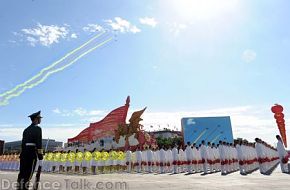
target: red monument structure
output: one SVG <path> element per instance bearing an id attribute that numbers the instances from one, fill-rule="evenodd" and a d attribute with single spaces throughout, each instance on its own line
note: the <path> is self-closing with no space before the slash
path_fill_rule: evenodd
<path id="1" fill-rule="evenodd" d="M 138 145 L 144 148 L 147 146 L 151 146 L 156 147 L 156 142 L 155 138 L 150 135 L 142 129 L 144 127 L 138 122 L 142 121 L 141 116 L 147 108 L 145 108 L 142 110 L 134 112 L 129 120 L 130 124 L 126 124 L 126 120 L 128 111 L 130 104 L 130 97 L 128 96 L 126 100 L 126 104 L 112 111 L 102 120 L 95 123 L 91 123 L 87 128 L 82 131 L 76 136 L 68 139 L 68 143 L 80 142 L 83 143 L 89 143 L 93 141 L 96 141 L 108 138 L 114 139 L 114 143 L 118 149 L 136 149 Z"/>

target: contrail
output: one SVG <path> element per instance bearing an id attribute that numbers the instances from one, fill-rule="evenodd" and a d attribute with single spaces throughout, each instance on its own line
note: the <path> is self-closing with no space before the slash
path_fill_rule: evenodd
<path id="1" fill-rule="evenodd" d="M 21 87 L 25 86 L 26 85 L 30 82 L 34 80 L 38 77 L 40 76 L 46 71 L 52 68 L 60 63 L 64 60 L 78 51 L 93 41 L 98 38 L 106 32 L 103 32 L 95 36 L 77 48 L 68 53 L 60 59 L 56 61 L 47 67 L 43 69 L 37 74 L 33 77 L 23 83 L 19 85 L 18 85 L 11 90 L 8 91 L 2 94 L 0 94 L 0 97 L 2 97 L 12 93 L 15 91 L 16 91 Z"/>
<path id="2" fill-rule="evenodd" d="M 196 139 L 193 143 L 195 143 L 206 133 L 207 129 L 203 130 L 202 132 Z"/>
<path id="3" fill-rule="evenodd" d="M 11 94 L 5 97 L 4 98 L 4 99 L 0 101 L 0 106 L 2 106 L 7 105 L 9 100 L 14 97 L 16 97 L 22 94 L 26 89 L 30 89 L 42 83 L 51 75 L 58 72 L 62 71 L 73 64 L 81 58 L 93 51 L 111 41 L 113 38 L 111 37 L 104 41 L 89 49 L 80 55 L 78 56 L 67 64 L 57 69 L 52 70 L 47 72 L 41 79 L 32 84 L 28 85 L 24 85 L 22 89 Z M 17 89 L 20 88 L 19 86 Z M 32 79 L 28 80 L 31 81 L 31 80 Z"/>
<path id="4" fill-rule="evenodd" d="M 218 129 L 220 127 L 217 127 L 213 130 L 212 131 L 206 138 L 205 141 L 207 141 L 211 135 L 215 133 Z"/>
<path id="5" fill-rule="evenodd" d="M 221 134 L 217 135 L 211 142 L 212 143 L 216 141 L 221 135 Z"/>

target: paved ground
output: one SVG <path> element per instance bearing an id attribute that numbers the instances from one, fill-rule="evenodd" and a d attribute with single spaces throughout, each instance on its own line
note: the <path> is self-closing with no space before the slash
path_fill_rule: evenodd
<path id="1" fill-rule="evenodd" d="M 221 176 L 219 173 L 203 176 L 199 174 L 188 175 L 182 174 L 173 175 L 165 174 L 160 175 L 152 174 L 109 174 L 81 176 L 75 175 L 51 174 L 42 174 L 41 179 L 42 184 L 40 189 L 56 189 L 67 190 L 80 189 L 85 190 L 96 189 L 94 190 L 103 189 L 105 190 L 110 189 L 118 189 L 141 190 L 155 190 L 159 189 L 168 190 L 182 189 L 201 190 L 265 190 L 269 189 L 286 190 L 290 190 L 290 175 L 281 173 L 279 169 L 277 169 L 269 176 L 262 175 L 257 171 L 250 175 L 242 176 L 237 172 L 226 176 Z M 0 171 L 0 176 L 1 184 L 0 189 L 13 189 L 13 186 L 8 187 L 8 183 L 16 180 L 17 176 L 17 172 L 10 172 Z"/>

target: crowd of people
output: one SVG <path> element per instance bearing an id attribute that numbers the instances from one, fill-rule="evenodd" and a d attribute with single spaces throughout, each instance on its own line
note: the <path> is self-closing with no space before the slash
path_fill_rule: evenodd
<path id="1" fill-rule="evenodd" d="M 254 171 L 259 170 L 261 174 L 267 174 L 273 170 L 280 162 L 282 173 L 289 173 L 288 166 L 288 154 L 283 145 L 279 136 L 277 136 L 278 142 L 277 149 L 258 138 L 252 143 L 245 140 L 235 141 L 231 143 L 221 141 L 217 144 L 206 143 L 203 141 L 200 145 L 187 143 L 184 147 L 172 146 L 174 147 L 161 147 L 156 149 L 149 147 L 139 147 L 134 151 L 129 150 L 123 151 L 113 149 L 109 151 L 103 150 L 99 151 L 95 150 L 72 150 L 48 152 L 44 155 L 44 158 L 41 163 L 43 172 L 74 174 L 98 174 L 118 172 L 139 173 L 172 173 L 177 174 L 186 172 L 190 174 L 195 173 L 200 173 L 209 174 L 219 172 L 223 175 L 238 171 L 243 175 L 251 174 Z M 19 170 L 19 155 L 17 153 L 0 156 L 0 170 Z"/>

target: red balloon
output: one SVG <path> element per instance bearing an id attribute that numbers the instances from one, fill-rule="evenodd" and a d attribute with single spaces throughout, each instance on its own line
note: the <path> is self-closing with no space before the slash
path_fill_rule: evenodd
<path id="1" fill-rule="evenodd" d="M 274 116 L 275 119 L 284 119 L 284 114 L 282 113 L 275 113 Z"/>
<path id="2" fill-rule="evenodd" d="M 274 113 L 282 113 L 283 111 L 283 107 L 281 105 L 277 104 L 276 103 L 273 107 L 272 105 L 271 111 Z"/>

